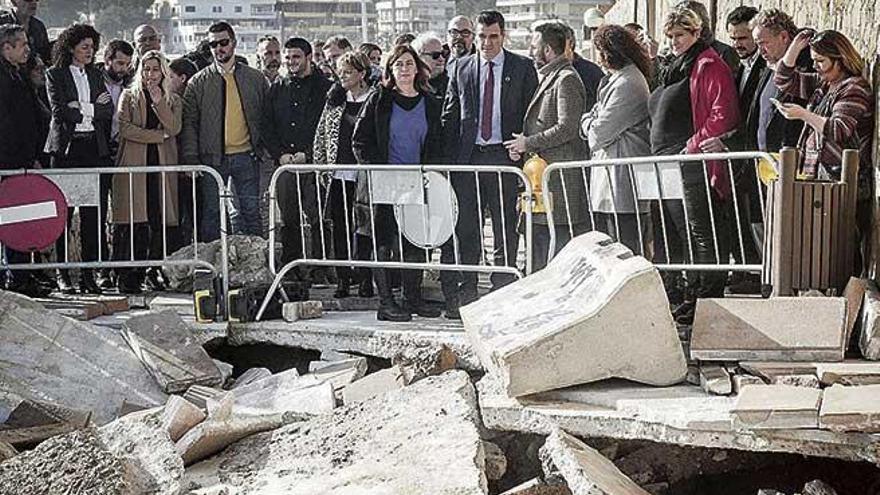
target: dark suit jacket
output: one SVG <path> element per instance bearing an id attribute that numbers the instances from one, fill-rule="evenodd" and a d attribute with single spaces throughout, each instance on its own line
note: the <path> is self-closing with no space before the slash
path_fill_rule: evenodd
<path id="1" fill-rule="evenodd" d="M 449 68 L 450 77 L 443 108 L 442 119 L 448 160 L 452 163 L 469 164 L 478 133 L 480 114 L 480 54 L 474 54 L 456 60 Z M 530 59 L 505 50 L 500 96 L 502 140 L 511 140 L 513 133 L 521 133 L 526 109 L 538 85 L 536 69 Z"/>
<path id="2" fill-rule="evenodd" d="M 68 147 L 76 125 L 82 122 L 83 116 L 79 109 L 68 107 L 68 103 L 79 99 L 76 86 L 69 68 L 70 67 L 53 67 L 47 71 L 47 89 L 50 101 L 52 116 L 47 142 L 46 151 L 58 157 L 62 157 L 67 153 Z M 86 71 L 91 92 L 90 100 L 94 105 L 93 125 L 96 133 L 98 150 L 98 156 L 104 158 L 110 157 L 109 141 L 111 124 L 115 109 L 111 100 L 103 104 L 96 104 L 97 98 L 103 93 L 107 92 L 102 73 L 93 66 L 87 66 Z"/>
<path id="3" fill-rule="evenodd" d="M 301 152 L 305 153 L 308 163 L 312 163 L 314 138 L 332 81 L 318 73 L 313 73 L 305 78 L 285 77 L 270 87 L 263 114 L 263 135 L 266 148 L 276 161 L 282 154 Z"/>
<path id="4" fill-rule="evenodd" d="M 588 113 L 593 107 L 597 100 L 598 90 L 599 84 L 604 76 L 604 73 L 600 67 L 590 60 L 584 58 L 576 53 L 572 62 L 572 66 L 581 78 L 586 91 L 586 102 L 584 111 L 581 113 Z"/>

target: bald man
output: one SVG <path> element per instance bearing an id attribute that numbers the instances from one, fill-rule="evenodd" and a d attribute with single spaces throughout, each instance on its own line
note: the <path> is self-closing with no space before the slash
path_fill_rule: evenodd
<path id="1" fill-rule="evenodd" d="M 135 45 L 138 56 L 140 56 L 149 51 L 154 50 L 161 51 L 161 38 L 156 30 L 152 25 L 144 24 L 137 27 L 134 32 Z"/>

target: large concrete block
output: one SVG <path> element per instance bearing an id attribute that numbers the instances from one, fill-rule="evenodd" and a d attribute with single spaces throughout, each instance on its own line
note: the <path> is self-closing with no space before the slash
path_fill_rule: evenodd
<path id="1" fill-rule="evenodd" d="M 859 346 L 863 356 L 867 359 L 876 361 L 880 359 L 880 291 L 874 282 L 870 282 L 866 289 L 862 306 L 861 319 L 861 332 L 859 338 Z"/>
<path id="2" fill-rule="evenodd" d="M 829 385 L 837 384 L 854 386 L 859 385 L 869 385 L 880 384 L 880 363 L 863 361 L 848 360 L 840 363 L 816 363 L 816 374 L 823 385 Z"/>
<path id="3" fill-rule="evenodd" d="M 819 419 L 821 428 L 839 432 L 852 431 L 875 433 L 880 432 L 880 385 L 852 386 L 834 385 L 824 390 Z"/>
<path id="4" fill-rule="evenodd" d="M 751 386 L 743 388 L 733 409 L 734 426 L 747 429 L 795 429 L 806 428 L 815 429 L 818 425 L 818 416 L 822 393 L 820 389 L 783 385 L 767 385 L 763 386 Z"/>
<path id="5" fill-rule="evenodd" d="M 176 313 L 170 310 L 159 312 L 151 312 L 132 317 L 123 323 L 123 335 L 135 353 L 167 393 L 181 393 L 193 385 L 202 385 L 213 386 L 222 384 L 223 378 L 217 366 L 198 341 L 194 339 L 190 326 Z"/>
<path id="6" fill-rule="evenodd" d="M 691 359 L 735 361 L 739 360 L 818 361 L 843 361 L 846 342 L 846 298 L 812 298 L 780 297 L 771 299 L 745 298 L 699 299 L 697 304 L 690 348 Z"/>
<path id="7" fill-rule="evenodd" d="M 595 231 L 573 239 L 545 269 L 494 292 L 460 309 L 467 334 L 484 368 L 501 376 L 507 395 L 517 396 L 615 377 L 624 378 L 652 385 L 665 386 L 683 381 L 686 373 L 686 362 L 658 272 L 646 259 L 634 255 L 624 246 Z"/>
<path id="8" fill-rule="evenodd" d="M 558 470 L 566 482 L 573 495 L 650 495 L 621 472 L 613 463 L 598 452 L 571 435 L 559 429 L 555 428 L 549 436 L 541 450 L 542 463 L 547 470 L 549 465 Z M 554 474 L 544 472 L 548 476 Z"/>
<path id="9" fill-rule="evenodd" d="M 381 370 L 366 376 L 354 382 L 343 389 L 343 403 L 347 405 L 363 401 L 376 396 L 381 395 L 392 390 L 403 388 L 406 384 L 404 373 L 400 365 L 395 365 L 390 368 Z"/>
<path id="10" fill-rule="evenodd" d="M 168 397 L 129 348 L 118 331 L 73 320 L 47 310 L 32 300 L 0 291 L 0 379 L 6 390 L 20 397 L 52 403 L 72 409 L 93 412 L 92 420 L 100 426 L 114 419 L 124 401 L 151 407 L 163 405 Z M 5 417 L 9 412 L 0 411 L 0 417 Z"/>

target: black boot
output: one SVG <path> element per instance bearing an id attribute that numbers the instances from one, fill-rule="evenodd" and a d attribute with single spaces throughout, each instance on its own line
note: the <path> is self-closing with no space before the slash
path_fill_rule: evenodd
<path id="1" fill-rule="evenodd" d="M 383 321 L 406 322 L 412 319 L 411 313 L 398 305 L 394 300 L 387 269 L 374 269 L 376 285 L 378 289 L 380 300 L 380 305 L 377 314 L 377 319 Z"/>
<path id="2" fill-rule="evenodd" d="M 403 287 L 405 303 L 404 308 L 410 311 L 411 314 L 416 314 L 423 317 L 430 318 L 435 318 L 441 316 L 441 311 L 437 308 L 425 304 L 421 295 L 423 272 L 420 270 L 403 270 L 401 276 Z"/>
<path id="3" fill-rule="evenodd" d="M 84 294 L 95 294 L 99 295 L 103 293 L 102 289 L 97 284 L 95 280 L 93 271 L 90 269 L 83 269 L 81 273 L 79 285 L 80 292 Z"/>
<path id="4" fill-rule="evenodd" d="M 56 282 L 58 289 L 61 293 L 70 295 L 77 293 L 71 282 L 70 275 L 68 270 L 62 270 L 58 269 L 56 273 Z"/>

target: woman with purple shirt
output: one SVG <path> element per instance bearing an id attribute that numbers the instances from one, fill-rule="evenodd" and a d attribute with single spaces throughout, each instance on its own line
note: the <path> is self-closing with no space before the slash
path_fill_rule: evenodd
<path id="1" fill-rule="evenodd" d="M 441 100 L 433 96 L 427 82 L 430 76 L 430 70 L 413 49 L 404 44 L 395 47 L 385 63 L 385 82 L 374 90 L 365 102 L 355 126 L 352 142 L 353 152 L 359 164 L 418 164 L 437 163 L 442 157 Z M 378 320 L 397 321 L 410 321 L 413 313 L 425 317 L 438 317 L 440 310 L 424 305 L 421 296 L 422 271 L 418 270 L 406 270 L 401 274 L 404 300 L 402 306 L 396 303 L 392 294 L 389 269 L 375 269 L 374 274 L 381 303 L 377 315 Z M 423 261 L 425 256 L 422 249 L 412 244 L 399 233 L 392 205 L 374 205 L 372 221 L 366 218 L 367 225 L 373 225 L 378 259 L 384 261 L 403 259 L 410 261 Z M 364 199 L 360 193 L 358 200 Z"/>

